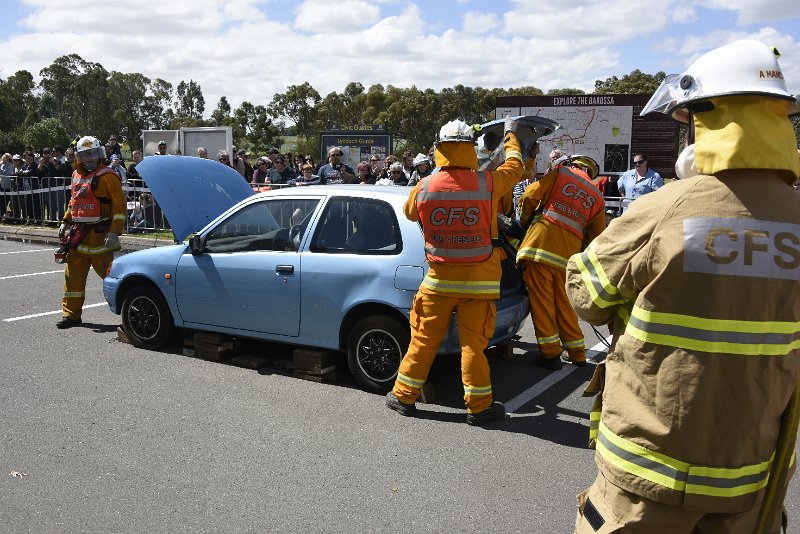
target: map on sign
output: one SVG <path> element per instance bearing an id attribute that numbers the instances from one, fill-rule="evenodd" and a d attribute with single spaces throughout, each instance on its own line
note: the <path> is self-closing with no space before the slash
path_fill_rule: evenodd
<path id="1" fill-rule="evenodd" d="M 496 97 L 496 115 L 498 119 L 509 116 L 524 115 L 541 116 L 558 122 L 562 127 L 550 135 L 540 138 L 541 155 L 537 160 L 536 173 L 545 173 L 549 160 L 546 156 L 554 149 L 559 149 L 570 155 L 580 154 L 592 157 L 598 162 L 601 174 L 620 174 L 630 169 L 632 156 L 636 153 L 646 154 L 651 167 L 657 170 L 665 178 L 674 176 L 674 167 L 678 145 L 678 125 L 667 116 L 656 113 L 641 117 L 641 110 L 650 98 L 650 94 L 607 94 L 603 95 L 552 95 Z"/>
<path id="2" fill-rule="evenodd" d="M 579 154 L 588 155 L 600 163 L 602 172 L 623 172 L 628 170 L 628 158 L 631 142 L 632 106 L 616 106 L 614 107 L 576 107 L 522 108 L 520 114 L 546 117 L 554 120 L 560 124 L 561 128 L 550 135 L 540 139 L 541 153 L 547 154 L 554 149 L 560 149 L 569 154 Z M 545 172 L 548 160 L 544 157 L 537 160 L 537 172 Z"/>

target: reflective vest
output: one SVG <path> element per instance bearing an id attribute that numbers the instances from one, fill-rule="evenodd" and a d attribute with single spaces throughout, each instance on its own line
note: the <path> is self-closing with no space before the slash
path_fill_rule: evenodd
<path id="1" fill-rule="evenodd" d="M 573 170 L 562 166 L 552 188 L 542 213 L 544 218 L 583 239 L 589 222 L 603 209 L 604 203 L 602 195 L 596 187 L 588 178 Z"/>
<path id="2" fill-rule="evenodd" d="M 491 256 L 493 247 L 491 234 L 492 202 L 492 182 L 490 174 L 482 171 L 477 172 L 466 169 L 446 169 L 423 179 L 416 198 L 417 208 L 423 228 L 427 261 L 463 263 L 485 261 Z"/>
<path id="3" fill-rule="evenodd" d="M 109 168 L 104 166 L 97 169 L 93 172 L 85 177 L 79 174 L 77 170 L 73 170 L 71 185 L 71 191 L 70 208 L 72 222 L 93 223 L 101 220 L 101 202 L 95 194 L 92 185 L 94 178 L 113 171 Z"/>

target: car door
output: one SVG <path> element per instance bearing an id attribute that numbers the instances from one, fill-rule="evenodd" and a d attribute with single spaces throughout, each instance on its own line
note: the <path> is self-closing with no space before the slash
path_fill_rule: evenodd
<path id="1" fill-rule="evenodd" d="M 180 259 L 176 273 L 176 298 L 179 311 L 186 324 L 209 325 L 248 331 L 288 336 L 298 336 L 301 308 L 301 258 L 298 249 L 314 211 L 319 203 L 318 199 L 295 199 L 278 197 L 259 200 L 248 204 L 231 214 L 202 236 L 202 254 L 192 254 L 189 250 Z"/>

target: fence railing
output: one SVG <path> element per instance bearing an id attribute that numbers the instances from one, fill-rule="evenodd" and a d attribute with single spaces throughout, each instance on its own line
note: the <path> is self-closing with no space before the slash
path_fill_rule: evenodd
<path id="1" fill-rule="evenodd" d="M 63 218 L 70 199 L 71 177 L 44 177 L 0 176 L 0 218 L 3 222 L 11 224 L 47 225 L 58 226 Z M 125 233 L 129 234 L 171 231 L 169 223 L 143 180 L 139 179 L 126 179 L 122 188 L 126 198 L 126 214 Z M 286 184 L 250 183 L 255 193 L 290 186 Z"/>

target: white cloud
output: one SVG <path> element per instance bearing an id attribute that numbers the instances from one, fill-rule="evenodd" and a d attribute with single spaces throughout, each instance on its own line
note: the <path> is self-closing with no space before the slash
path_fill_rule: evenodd
<path id="1" fill-rule="evenodd" d="M 199 83 L 206 99 L 206 114 L 210 113 L 224 94 L 234 108 L 244 101 L 267 105 L 275 93 L 285 92 L 287 86 L 308 82 L 324 96 L 354 81 L 368 87 L 377 84 L 438 90 L 458 84 L 476 88 L 535 86 L 543 90 L 570 87 L 593 91 L 595 80 L 625 74 L 637 67 L 645 72 L 678 72 L 703 51 L 737 38 L 753 37 L 778 46 L 784 55 L 781 61 L 788 84 L 800 93 L 800 49 L 795 33 L 758 27 L 668 39 L 658 32 L 677 19 L 689 23 L 709 9 L 695 9 L 699 0 L 674 3 L 646 0 L 638 5 L 621 0 L 589 0 L 560 5 L 533 0 L 511 0 L 511 11 L 503 13 L 484 3 L 478 12 L 453 1 L 436 17 L 429 5 L 417 0 L 343 0 L 337 3 L 320 0 L 179 0 L 154 4 L 120 0 L 91 9 L 80 8 L 81 18 L 76 18 L 76 7 L 46 0 L 25 0 L 29 13 L 15 35 L 0 34 L 0 48 L 3 52 L 2 78 L 24 68 L 38 77 L 38 72 L 63 54 L 76 53 L 88 61 L 100 63 L 109 71 L 139 72 L 151 78 L 162 78 L 174 84 L 192 79 Z M 48 20 L 46 31 L 37 29 L 40 20 Z M 719 13 L 731 18 L 730 10 Z"/>
<path id="2" fill-rule="evenodd" d="M 463 31 L 467 34 L 484 34 L 495 30 L 500 24 L 497 14 L 493 13 L 484 13 L 471 11 L 464 14 L 463 17 Z"/>
<path id="3" fill-rule="evenodd" d="M 771 22 L 793 18 L 800 16 L 800 3 L 796 0 L 702 0 L 702 4 L 707 7 L 714 9 L 734 11 L 738 17 L 738 24 L 743 25 L 764 22 Z"/>
<path id="4" fill-rule="evenodd" d="M 371 2 L 364 0 L 340 0 L 335 2 L 328 0 L 305 0 L 296 10 L 296 16 L 294 24 L 296 28 L 315 33 L 329 33 L 340 34 L 359 30 L 376 22 L 380 14 L 380 9 Z"/>

